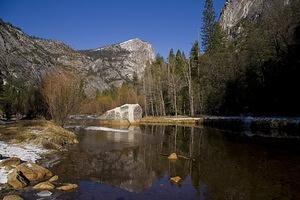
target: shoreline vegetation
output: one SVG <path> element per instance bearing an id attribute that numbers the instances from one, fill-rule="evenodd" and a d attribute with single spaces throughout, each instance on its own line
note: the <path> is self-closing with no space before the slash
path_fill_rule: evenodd
<path id="1" fill-rule="evenodd" d="M 184 116 L 150 116 L 144 117 L 131 123 L 127 120 L 106 120 L 100 119 L 100 117 L 96 115 L 73 115 L 71 120 L 74 125 L 79 119 L 82 126 L 88 126 L 95 123 L 100 126 L 105 126 L 113 128 L 118 127 L 127 128 L 132 126 L 147 125 L 181 126 L 198 127 L 207 127 L 228 130 L 241 134 L 251 136 L 255 135 L 264 137 L 285 138 L 290 138 L 299 139 L 300 123 L 300 117 L 281 117 L 277 116 L 271 117 L 263 117 L 241 116 L 210 116 L 210 115 L 194 117 Z"/>
<path id="2" fill-rule="evenodd" d="M 21 145 L 26 144 L 30 144 L 38 146 L 46 149 L 55 150 L 62 150 L 66 149 L 67 145 L 74 144 L 78 143 L 77 136 L 72 132 L 67 130 L 62 127 L 55 124 L 54 122 L 45 120 L 17 120 L 17 121 L 1 125 L 0 126 L 0 140 L 9 143 L 19 144 Z"/>
<path id="3" fill-rule="evenodd" d="M 145 117 L 140 120 L 140 124 L 157 124 L 174 125 L 191 125 L 189 126 L 195 125 L 197 124 L 197 120 L 198 121 L 202 118 L 198 118 L 183 116 L 176 116 L 178 117 L 170 116 L 159 116 L 155 117 Z"/>

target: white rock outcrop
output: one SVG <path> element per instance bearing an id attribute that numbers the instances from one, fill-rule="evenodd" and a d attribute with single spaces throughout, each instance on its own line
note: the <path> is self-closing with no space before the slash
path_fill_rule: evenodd
<path id="1" fill-rule="evenodd" d="M 125 104 L 121 106 L 108 111 L 101 116 L 100 118 L 103 120 L 127 120 L 131 123 L 138 122 L 142 117 L 142 109 L 140 105 L 138 104 Z"/>

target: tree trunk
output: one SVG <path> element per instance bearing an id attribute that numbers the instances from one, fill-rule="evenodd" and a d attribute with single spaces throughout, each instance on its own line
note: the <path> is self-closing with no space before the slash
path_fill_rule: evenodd
<path id="1" fill-rule="evenodd" d="M 178 114 L 177 107 L 177 93 L 175 83 L 174 85 L 174 106 L 175 114 L 176 118 Z"/>
<path id="2" fill-rule="evenodd" d="M 161 89 L 160 91 L 161 105 L 162 111 L 162 115 L 165 116 L 166 114 L 165 109 L 165 105 L 163 96 L 163 92 Z"/>
<path id="3" fill-rule="evenodd" d="M 151 98 L 151 113 L 153 117 L 155 115 L 154 112 L 153 98 Z"/>
<path id="4" fill-rule="evenodd" d="M 143 86 L 144 100 L 144 108 L 145 116 L 147 117 L 148 116 L 147 109 L 147 99 L 146 95 L 147 95 L 145 82 L 145 78 L 143 78 Z"/>
<path id="5" fill-rule="evenodd" d="M 193 116 L 194 116 L 194 101 L 193 94 L 192 81 L 191 70 L 191 66 L 189 62 L 188 67 L 188 85 L 189 95 L 190 111 L 190 115 Z"/>

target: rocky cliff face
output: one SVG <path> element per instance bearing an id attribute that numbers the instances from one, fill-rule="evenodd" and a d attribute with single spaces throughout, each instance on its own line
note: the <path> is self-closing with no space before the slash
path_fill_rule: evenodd
<path id="1" fill-rule="evenodd" d="M 258 18 L 266 12 L 268 12 L 268 8 L 272 5 L 279 6 L 284 6 L 290 4 L 290 0 L 227 0 L 221 14 L 220 19 L 220 24 L 223 30 L 227 32 L 229 34 L 231 34 L 237 30 L 239 26 L 237 26 L 243 19 L 247 19 L 254 20 Z"/>
<path id="2" fill-rule="evenodd" d="M 25 81 L 36 81 L 40 80 L 41 76 L 48 71 L 54 70 L 56 67 L 61 66 L 79 71 L 85 71 L 84 66 L 90 62 L 88 58 L 78 53 L 66 45 L 60 42 L 32 37 L 26 34 L 19 29 L 0 20 L 0 64 L 2 76 L 7 79 L 12 76 L 16 78 L 21 78 Z"/>
<path id="3" fill-rule="evenodd" d="M 22 81 L 38 84 L 45 73 L 61 68 L 68 71 L 71 71 L 83 77 L 86 82 L 86 94 L 93 95 L 97 91 L 102 91 L 113 86 L 119 87 L 124 81 L 131 81 L 135 73 L 140 77 L 142 74 L 147 63 L 153 61 L 155 57 L 154 49 L 149 43 L 136 39 L 130 40 L 119 44 L 91 50 L 81 51 L 74 50 L 61 42 L 51 40 L 47 40 L 34 37 L 28 35 L 19 29 L 11 25 L 0 20 L 0 67 L 1 71 L 0 75 L 4 79 L 8 79 L 12 77 L 22 79 Z"/>
<path id="4" fill-rule="evenodd" d="M 247 18 L 254 18 L 259 15 L 262 12 L 263 4 L 266 0 L 227 0 L 221 14 L 220 23 L 223 30 L 229 30 L 238 24 L 242 19 Z"/>

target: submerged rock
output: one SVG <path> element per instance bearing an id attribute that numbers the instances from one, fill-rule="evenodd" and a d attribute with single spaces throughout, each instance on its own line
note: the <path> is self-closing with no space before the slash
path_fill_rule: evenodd
<path id="1" fill-rule="evenodd" d="M 51 192 L 47 190 L 44 190 L 36 194 L 40 197 L 48 197 L 52 195 L 52 192 Z"/>
<path id="2" fill-rule="evenodd" d="M 2 199 L 5 200 L 22 200 L 24 199 L 17 195 L 9 195 L 7 196 L 6 196 Z"/>
<path id="3" fill-rule="evenodd" d="M 57 187 L 58 190 L 66 191 L 74 189 L 75 189 L 79 186 L 76 184 L 64 183 L 63 186 Z"/>
<path id="4" fill-rule="evenodd" d="M 108 111 L 100 117 L 103 120 L 125 120 L 129 122 L 130 123 L 135 123 L 140 121 L 142 117 L 142 109 L 140 105 L 138 104 L 125 104 L 121 106 Z"/>
<path id="5" fill-rule="evenodd" d="M 23 173 L 16 170 L 14 170 L 14 171 L 9 174 L 8 173 L 7 179 L 7 183 L 12 186 L 12 187 L 16 189 L 20 189 L 26 187 L 30 182 L 24 175 Z"/>
<path id="6" fill-rule="evenodd" d="M 42 182 L 34 186 L 33 189 L 40 190 L 51 190 L 55 188 L 55 186 L 51 183 L 47 181 L 46 182 Z"/>

